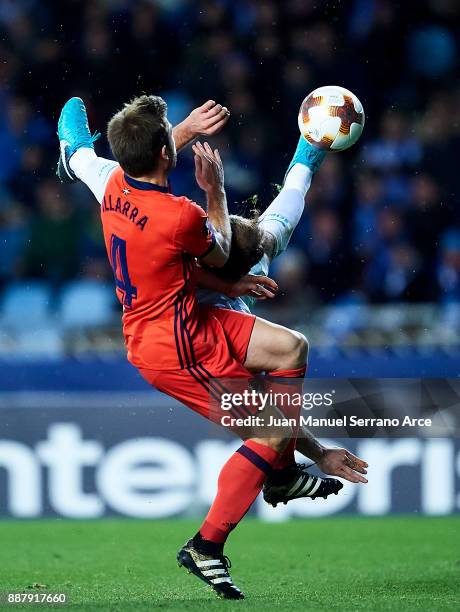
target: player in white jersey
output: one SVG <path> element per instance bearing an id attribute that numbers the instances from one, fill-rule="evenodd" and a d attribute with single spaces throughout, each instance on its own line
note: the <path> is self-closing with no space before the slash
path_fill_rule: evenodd
<path id="1" fill-rule="evenodd" d="M 247 273 L 258 276 L 267 276 L 272 260 L 286 250 L 293 232 L 300 220 L 305 206 L 305 198 L 311 183 L 313 175 L 319 168 L 326 153 L 315 149 L 301 136 L 293 158 L 286 173 L 283 185 L 279 193 L 261 216 L 250 219 L 236 215 L 230 215 L 233 239 L 229 260 L 223 268 L 212 272 L 219 277 L 229 281 L 236 281 Z M 249 313 L 258 295 L 232 298 L 225 294 L 207 289 L 198 289 L 197 294 L 200 302 Z"/>

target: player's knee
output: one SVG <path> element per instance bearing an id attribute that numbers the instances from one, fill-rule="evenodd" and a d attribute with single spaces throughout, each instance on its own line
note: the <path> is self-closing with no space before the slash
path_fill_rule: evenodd
<path id="1" fill-rule="evenodd" d="M 294 369 L 303 367 L 307 362 L 309 345 L 306 337 L 302 333 L 295 331 L 291 331 L 288 346 L 286 353 L 286 365 L 284 365 L 284 369 Z"/>
<path id="2" fill-rule="evenodd" d="M 301 367 L 307 363 L 308 359 L 309 345 L 308 340 L 304 334 L 297 332 L 299 339 L 298 353 L 299 365 L 298 367 Z"/>

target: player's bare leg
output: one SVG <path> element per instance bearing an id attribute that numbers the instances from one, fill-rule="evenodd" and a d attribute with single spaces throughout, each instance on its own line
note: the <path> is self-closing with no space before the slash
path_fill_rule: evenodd
<path id="1" fill-rule="evenodd" d="M 305 368 L 308 356 L 308 342 L 304 335 L 298 332 L 257 317 L 254 326 L 248 348 L 244 367 L 253 372 L 269 372 L 287 369 Z"/>

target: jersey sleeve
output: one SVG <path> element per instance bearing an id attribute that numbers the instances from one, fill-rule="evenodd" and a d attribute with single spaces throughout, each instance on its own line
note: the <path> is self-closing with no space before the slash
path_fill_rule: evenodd
<path id="1" fill-rule="evenodd" d="M 196 257 L 203 257 L 211 251 L 215 244 L 216 240 L 214 230 L 208 219 L 207 213 L 197 204 L 184 197 L 184 204 L 179 226 L 176 235 L 176 243 L 182 250 Z"/>

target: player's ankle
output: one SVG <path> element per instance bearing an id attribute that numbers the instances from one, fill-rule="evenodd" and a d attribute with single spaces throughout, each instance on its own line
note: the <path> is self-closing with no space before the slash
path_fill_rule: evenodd
<path id="1" fill-rule="evenodd" d="M 308 358 L 309 344 L 307 339 L 302 333 L 292 330 L 288 330 L 288 334 L 285 336 L 284 345 L 284 350 L 279 353 L 279 363 L 278 367 L 272 369 L 270 374 L 275 376 L 278 372 L 286 377 L 293 376 L 287 372 L 292 371 L 294 375 L 303 377 L 304 373 L 299 375 L 296 371 L 305 370 Z"/>
<path id="2" fill-rule="evenodd" d="M 195 549 L 203 554 L 208 555 L 213 555 L 218 556 L 223 554 L 224 543 L 220 543 L 205 539 L 199 530 L 192 539 Z"/>
<path id="3" fill-rule="evenodd" d="M 98 158 L 93 148 L 86 147 L 81 147 L 76 149 L 69 159 L 69 166 L 76 176 L 79 176 L 83 174 L 91 162 Z"/>
<path id="4" fill-rule="evenodd" d="M 297 464 L 294 462 L 288 465 L 284 465 L 281 467 L 276 466 L 272 471 L 269 476 L 268 480 L 271 485 L 275 485 L 283 483 L 288 479 L 297 468 Z"/>

